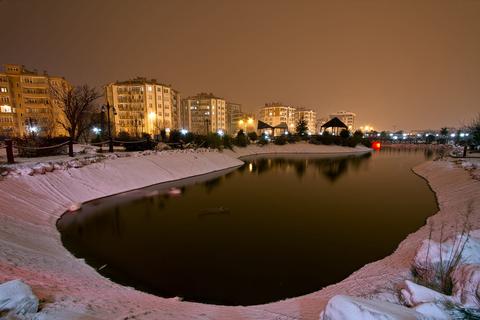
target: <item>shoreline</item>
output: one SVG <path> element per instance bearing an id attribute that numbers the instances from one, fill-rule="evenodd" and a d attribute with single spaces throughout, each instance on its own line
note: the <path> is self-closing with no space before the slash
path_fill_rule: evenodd
<path id="1" fill-rule="evenodd" d="M 100 275 L 81 259 L 77 259 L 63 247 L 55 222 L 65 212 L 68 203 L 83 202 L 156 184 L 209 173 L 234 167 L 243 164 L 237 159 L 247 156 L 265 154 L 295 154 L 316 153 L 326 155 L 343 155 L 367 153 L 370 149 L 360 147 L 355 149 L 335 146 L 316 146 L 299 143 L 295 145 L 258 147 L 254 146 L 220 152 L 190 152 L 180 153 L 168 152 L 138 157 L 121 158 L 93 164 L 81 168 L 58 171 L 32 177 L 22 176 L 0 181 L 0 243 L 0 282 L 20 278 L 30 285 L 37 296 L 44 300 L 42 314 L 50 319 L 125 319 L 187 319 L 318 319 L 320 312 L 331 297 L 337 293 L 359 296 L 380 297 L 384 300 L 395 300 L 396 292 L 389 292 L 401 281 L 408 278 L 409 266 L 417 245 L 426 235 L 426 225 L 408 236 L 391 255 L 383 259 L 366 265 L 342 281 L 307 295 L 262 305 L 230 307 L 202 304 L 158 297 L 116 284 Z M 480 198 L 479 182 L 472 179 L 465 170 L 448 161 L 430 161 L 413 168 L 414 172 L 425 179 L 436 195 L 439 211 L 427 220 L 446 221 L 454 226 L 456 218 L 445 185 L 460 183 L 471 199 Z M 142 166 L 143 175 L 130 171 L 121 171 L 136 166 Z M 118 169 L 129 177 L 113 175 Z M 480 216 L 478 205 L 474 209 L 474 217 Z M 442 179 L 447 173 L 454 181 Z M 454 207 L 458 208 L 461 203 L 455 202 Z"/>

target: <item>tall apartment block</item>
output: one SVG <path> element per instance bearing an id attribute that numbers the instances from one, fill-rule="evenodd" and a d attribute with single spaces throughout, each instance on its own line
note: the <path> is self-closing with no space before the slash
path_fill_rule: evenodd
<path id="1" fill-rule="evenodd" d="M 155 79 L 147 80 L 146 78 L 138 77 L 131 80 L 117 82 L 108 84 L 105 88 L 107 102 L 111 105 L 115 107 L 115 112 L 112 114 L 114 123 L 115 133 L 126 132 L 137 137 L 143 133 L 147 133 L 153 136 L 160 134 L 161 130 L 179 129 L 181 121 L 181 102 L 179 92 L 175 90 L 169 85 L 158 83 Z"/>
<path id="2" fill-rule="evenodd" d="M 34 133 L 43 136 L 57 136 L 68 134 L 58 121 L 63 121 L 63 115 L 59 101 L 55 100 L 51 93 L 51 87 L 71 86 L 63 77 L 49 76 L 45 71 L 40 75 L 36 70 L 32 71 L 26 69 L 24 65 L 10 64 L 5 64 L 3 72 L 0 72 L 0 136 L 21 137 Z"/>
<path id="3" fill-rule="evenodd" d="M 222 98 L 217 97 L 211 93 L 200 93 L 194 96 L 191 96 L 183 100 L 181 109 L 190 111 L 191 118 L 189 130 L 195 133 L 203 134 L 212 133 L 220 131 L 227 132 L 227 118 L 226 101 Z"/>
<path id="4" fill-rule="evenodd" d="M 259 111 L 259 120 L 264 122 L 272 126 L 276 126 L 282 123 L 286 123 L 289 131 L 294 132 L 296 125 L 296 115 L 295 117 L 296 108 L 284 105 L 280 103 L 266 103 Z"/>
<path id="5" fill-rule="evenodd" d="M 227 126 L 227 132 L 232 135 L 236 133 L 241 129 L 240 122 L 243 118 L 244 114 L 241 109 L 241 105 L 237 103 L 231 102 L 226 102 Z"/>
<path id="6" fill-rule="evenodd" d="M 311 109 L 301 108 L 297 108 L 295 112 L 295 117 L 297 124 L 300 119 L 304 119 L 307 123 L 308 131 L 311 134 L 316 134 L 316 125 L 317 121 L 316 116 L 316 111 L 315 111 Z"/>

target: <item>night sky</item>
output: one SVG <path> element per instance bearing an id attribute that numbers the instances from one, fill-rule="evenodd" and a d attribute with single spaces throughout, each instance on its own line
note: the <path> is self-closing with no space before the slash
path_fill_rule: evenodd
<path id="1" fill-rule="evenodd" d="M 229 100 L 243 104 L 245 111 L 254 111 L 266 102 L 274 101 L 317 109 L 319 117 L 338 110 L 349 110 L 358 113 L 358 125 L 369 124 L 379 129 L 414 129 L 459 126 L 470 121 L 480 110 L 480 0 L 327 1 L 114 1 L 0 0 L 0 63 L 17 63 L 65 77 L 75 84 L 103 85 L 109 82 L 143 76 L 171 84 L 185 96 L 203 91 L 212 92 Z"/>

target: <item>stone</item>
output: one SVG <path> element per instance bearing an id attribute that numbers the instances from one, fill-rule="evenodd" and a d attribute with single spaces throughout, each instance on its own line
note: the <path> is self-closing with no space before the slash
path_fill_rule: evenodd
<path id="1" fill-rule="evenodd" d="M 20 280 L 15 280 L 9 281 L 0 285 L 0 314 L 15 315 L 19 316 L 24 315 L 32 314 L 37 312 L 39 304 L 39 300 L 33 293 L 30 287 Z"/>

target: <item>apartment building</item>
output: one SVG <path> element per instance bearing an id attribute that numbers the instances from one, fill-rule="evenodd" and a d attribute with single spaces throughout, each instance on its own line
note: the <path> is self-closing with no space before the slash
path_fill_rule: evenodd
<path id="1" fill-rule="evenodd" d="M 239 131 L 241 129 L 239 125 L 244 115 L 244 114 L 241 109 L 241 105 L 237 103 L 231 102 L 226 102 L 226 111 L 227 119 L 226 123 L 227 127 L 227 133 L 232 134 L 232 135 Z"/>
<path id="2" fill-rule="evenodd" d="M 32 71 L 25 68 L 25 66 L 16 64 L 4 64 L 4 71 L 0 73 L 0 136 L 16 137 L 20 137 L 32 134 L 37 134 L 43 136 L 53 136 L 68 135 L 63 126 L 58 122 L 64 122 L 63 114 L 61 107 L 60 102 L 55 99 L 51 93 L 51 88 L 58 87 L 71 86 L 63 77 L 49 76 L 44 70 L 43 74 L 39 74 L 36 70 Z"/>
<path id="3" fill-rule="evenodd" d="M 260 107 L 258 119 L 270 125 L 275 127 L 282 123 L 286 123 L 289 131 L 294 132 L 296 127 L 296 108 L 284 105 L 275 101 L 274 103 L 266 103 L 264 107 Z"/>
<path id="4" fill-rule="evenodd" d="M 317 122 L 316 111 L 315 111 L 311 109 L 301 108 L 297 108 L 295 112 L 295 119 L 297 124 L 299 120 L 303 119 L 307 122 L 308 132 L 310 134 L 315 134 L 317 129 L 316 124 Z"/>
<path id="5" fill-rule="evenodd" d="M 116 134 L 122 132 L 126 132 L 134 136 L 139 136 L 143 133 L 147 133 L 153 136 L 160 134 L 161 130 L 179 129 L 181 120 L 181 102 L 179 92 L 174 89 L 169 85 L 159 83 L 154 79 L 148 80 L 142 77 L 138 77 L 133 79 L 125 81 L 119 81 L 108 84 L 105 88 L 107 102 L 115 108 L 112 115 Z"/>
<path id="6" fill-rule="evenodd" d="M 200 93 L 194 96 L 191 96 L 183 100 L 181 109 L 190 111 L 190 126 L 189 130 L 195 133 L 205 134 L 222 131 L 223 132 L 227 132 L 227 116 L 226 103 L 225 99 L 217 97 L 211 93 Z"/>
<path id="7" fill-rule="evenodd" d="M 355 131 L 355 122 L 356 114 L 352 112 L 346 111 L 339 111 L 329 115 L 329 119 L 332 119 L 336 117 L 339 119 L 349 127 L 347 128 L 351 131 Z"/>

